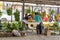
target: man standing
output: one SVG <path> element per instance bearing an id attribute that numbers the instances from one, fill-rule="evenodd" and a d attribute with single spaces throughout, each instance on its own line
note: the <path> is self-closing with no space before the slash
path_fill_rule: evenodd
<path id="1" fill-rule="evenodd" d="M 35 12 L 34 20 L 37 22 L 42 22 L 41 17 L 37 14 L 39 13 Z"/>

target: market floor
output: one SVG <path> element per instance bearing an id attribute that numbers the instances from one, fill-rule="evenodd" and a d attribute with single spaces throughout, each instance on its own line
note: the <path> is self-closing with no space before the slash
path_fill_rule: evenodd
<path id="1" fill-rule="evenodd" d="M 50 36 L 38 35 L 26 35 L 28 36 L 20 37 L 0 37 L 0 40 L 60 40 L 60 36 L 58 35 L 54 36 Z"/>
<path id="2" fill-rule="evenodd" d="M 41 35 L 37 35 L 36 32 L 27 32 L 27 35 L 22 37 L 0 37 L 0 40 L 60 40 L 60 35 L 57 35 L 53 36 L 55 35 L 51 36 L 47 36 Z"/>

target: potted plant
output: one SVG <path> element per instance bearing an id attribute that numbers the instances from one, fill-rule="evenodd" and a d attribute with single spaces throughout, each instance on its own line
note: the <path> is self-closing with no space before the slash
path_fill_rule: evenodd
<path id="1" fill-rule="evenodd" d="M 60 19 L 60 14 L 55 14 L 54 16 L 56 21 L 58 21 L 59 17 Z"/>
<path id="2" fill-rule="evenodd" d="M 7 23 L 5 22 L 3 23 L 2 24 L 2 30 L 5 30 L 7 27 Z"/>
<path id="3" fill-rule="evenodd" d="M 20 13 L 16 8 L 16 12 L 14 13 L 15 21 L 19 21 L 20 19 Z"/>
<path id="4" fill-rule="evenodd" d="M 12 32 L 11 22 L 10 24 L 8 21 L 6 29 L 8 33 L 9 32 Z"/>
<path id="5" fill-rule="evenodd" d="M 54 32 L 52 32 L 51 35 L 56 35 L 56 33 Z"/>
<path id="6" fill-rule="evenodd" d="M 24 29 L 24 26 L 21 25 L 23 25 L 22 22 L 18 22 L 20 32 L 21 31 L 25 30 Z"/>
<path id="7" fill-rule="evenodd" d="M 20 32 L 21 36 L 24 36 L 25 35 L 25 32 L 23 32 L 24 31 L 24 25 L 22 24 L 22 22 L 19 21 L 19 22 L 15 23 L 15 27 L 14 28 L 16 28 L 16 30 L 18 30 Z M 23 25 L 23 26 L 22 26 Z"/>
<path id="8" fill-rule="evenodd" d="M 26 9 L 26 14 L 30 13 L 32 11 L 30 9 Z"/>
<path id="9" fill-rule="evenodd" d="M 58 23 L 56 21 L 53 26 L 54 30 L 54 32 L 50 34 L 55 35 L 56 35 L 56 32 L 59 31 Z"/>
<path id="10" fill-rule="evenodd" d="M 54 20 L 53 18 L 54 14 L 54 10 L 51 10 L 50 13 L 50 19 L 49 20 L 50 22 Z"/>
<path id="11" fill-rule="evenodd" d="M 5 22 L 3 23 L 2 24 L 2 29 L 8 31 L 10 31 L 10 33 L 13 29 L 12 25 L 14 24 L 12 23 L 11 23 L 7 22 L 9 23 Z"/>
<path id="12" fill-rule="evenodd" d="M 53 26 L 55 31 L 58 31 L 59 30 L 58 25 L 58 23 L 56 21 Z"/>
<path id="13" fill-rule="evenodd" d="M 2 16 L 2 12 L 0 10 L 0 18 Z"/>
<path id="14" fill-rule="evenodd" d="M 8 8 L 10 9 L 7 9 L 7 13 L 10 17 L 11 15 L 11 23 L 12 21 L 12 8 Z"/>
<path id="15" fill-rule="evenodd" d="M 45 35 L 50 36 L 51 32 L 50 34 L 50 26 L 49 23 L 45 29 Z"/>
<path id="16" fill-rule="evenodd" d="M 50 13 L 50 15 L 53 15 L 54 14 L 54 10 L 51 10 Z"/>
<path id="17" fill-rule="evenodd" d="M 25 36 L 26 32 L 25 34 L 24 27 L 25 27 L 23 23 L 22 22 L 18 22 L 19 26 L 19 31 L 20 29 L 21 36 Z"/>
<path id="18" fill-rule="evenodd" d="M 0 30 L 2 30 L 1 19 L 0 21 Z M 0 18 L 2 16 L 2 12 L 0 10 Z"/>

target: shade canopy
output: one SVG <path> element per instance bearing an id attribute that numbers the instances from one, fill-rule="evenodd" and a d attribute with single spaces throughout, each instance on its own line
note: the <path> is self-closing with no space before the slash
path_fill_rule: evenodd
<path id="1" fill-rule="evenodd" d="M 25 0 L 25 3 L 32 3 L 39 4 L 43 4 L 54 5 L 60 5 L 60 0 Z M 0 1 L 4 1 L 13 2 L 23 2 L 23 0 L 0 0 Z"/>

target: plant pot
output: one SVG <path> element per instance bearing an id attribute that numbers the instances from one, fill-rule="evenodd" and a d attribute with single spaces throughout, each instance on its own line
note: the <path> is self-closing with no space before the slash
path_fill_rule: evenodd
<path id="1" fill-rule="evenodd" d="M 51 33 L 51 35 L 56 35 L 56 33 Z"/>
<path id="2" fill-rule="evenodd" d="M 25 32 L 20 32 L 21 36 L 25 36 Z"/>
<path id="3" fill-rule="evenodd" d="M 50 30 L 47 31 L 47 36 L 50 36 L 51 34 Z"/>
<path id="4" fill-rule="evenodd" d="M 50 30 L 48 29 L 50 28 L 46 28 L 45 31 L 45 33 L 43 33 L 47 36 L 50 36 L 51 34 Z"/>

